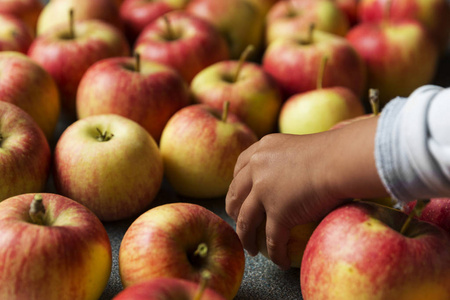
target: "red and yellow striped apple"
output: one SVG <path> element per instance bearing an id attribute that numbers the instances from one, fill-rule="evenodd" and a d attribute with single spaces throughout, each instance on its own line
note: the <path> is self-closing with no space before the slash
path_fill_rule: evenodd
<path id="1" fill-rule="evenodd" d="M 0 13 L 12 15 L 20 19 L 26 24 L 27 24 L 32 33 L 33 37 L 34 37 L 36 33 L 37 23 L 39 16 L 42 11 L 44 4 L 39 0 L 0 0 Z"/>
<path id="2" fill-rule="evenodd" d="M 0 51 L 16 51 L 21 53 L 26 54 L 34 38 L 31 30 L 26 23 L 20 19 L 12 15 L 0 13 Z"/>

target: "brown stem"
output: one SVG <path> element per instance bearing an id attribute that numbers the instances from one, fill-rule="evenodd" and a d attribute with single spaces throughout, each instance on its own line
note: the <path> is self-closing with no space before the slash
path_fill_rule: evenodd
<path id="1" fill-rule="evenodd" d="M 176 39 L 176 37 L 172 26 L 170 21 L 166 15 L 164 15 L 163 18 L 166 26 L 167 36 L 166 36 L 168 40 L 172 40 Z"/>
<path id="2" fill-rule="evenodd" d="M 207 271 L 209 270 L 204 270 L 201 274 L 201 280 L 199 286 L 193 299 L 194 300 L 200 300 L 206 288 L 208 283 L 211 278 L 211 272 Z"/>
<path id="3" fill-rule="evenodd" d="M 69 35 L 70 39 L 74 39 L 75 38 L 75 34 L 74 17 L 74 10 L 72 7 L 69 11 Z"/>
<path id="4" fill-rule="evenodd" d="M 228 115 L 230 103 L 230 101 L 226 101 L 223 103 L 223 107 L 221 121 L 225 123 L 227 122 Z"/>
<path id="5" fill-rule="evenodd" d="M 253 45 L 248 45 L 241 55 L 239 60 L 238 65 L 233 78 L 233 82 L 236 82 L 238 79 L 243 66 L 248 57 L 254 50 L 255 49 Z"/>
<path id="6" fill-rule="evenodd" d="M 39 194 L 35 194 L 35 195 L 30 206 L 29 213 L 29 215 L 33 223 L 39 225 L 44 225 L 45 221 L 44 222 L 45 214 L 45 208 L 42 202 L 43 201 L 43 197 Z"/>
<path id="7" fill-rule="evenodd" d="M 109 132 L 105 130 L 105 132 L 103 132 L 98 128 L 96 128 L 96 129 L 99 134 L 100 135 L 96 136 L 97 141 L 101 142 L 105 142 L 111 140 L 111 139 L 114 135 L 113 133 L 109 134 Z"/>
<path id="8" fill-rule="evenodd" d="M 380 108 L 379 99 L 379 90 L 377 89 L 369 89 L 369 99 L 373 115 L 376 116 L 379 114 L 379 106 Z"/>
<path id="9" fill-rule="evenodd" d="M 135 71 L 139 73 L 141 69 L 141 65 L 140 54 L 137 52 L 136 51 L 134 55 L 135 59 Z"/>
<path id="10" fill-rule="evenodd" d="M 318 73 L 317 81 L 316 86 L 317 84 L 317 89 L 322 89 L 323 85 L 323 79 L 325 71 L 326 66 L 328 61 L 328 56 L 326 55 L 325 54 L 322 58 L 319 70 L 319 75 Z"/>
<path id="11" fill-rule="evenodd" d="M 308 33 L 307 40 L 306 39 L 307 44 L 311 44 L 313 41 L 313 36 L 315 28 L 315 23 L 311 23 L 309 27 Z"/>
<path id="12" fill-rule="evenodd" d="M 400 233 L 403 234 L 405 233 L 408 228 L 409 225 L 413 218 L 417 216 L 418 218 L 421 215 L 423 210 L 430 201 L 429 199 L 418 199 L 415 206 L 414 207 L 408 216 L 408 217 L 402 227 Z"/>
<path id="13" fill-rule="evenodd" d="M 286 5 L 287 17 L 295 17 L 296 15 L 295 6 L 294 8 L 293 2 L 292 0 L 288 0 L 287 2 L 286 0 Z"/>

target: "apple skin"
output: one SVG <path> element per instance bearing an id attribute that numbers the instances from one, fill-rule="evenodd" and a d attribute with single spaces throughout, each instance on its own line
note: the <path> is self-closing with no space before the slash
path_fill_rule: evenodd
<path id="1" fill-rule="evenodd" d="M 276 127 L 279 111 L 283 101 L 282 95 L 277 83 L 259 64 L 248 62 L 243 63 L 242 68 L 236 81 L 233 81 L 239 62 L 228 60 L 213 64 L 198 73 L 190 84 L 191 95 L 197 103 L 205 103 L 217 109 L 222 109 L 224 102 L 229 100 L 230 104 L 230 111 L 235 114 L 254 131 L 257 136 L 261 137 L 266 134 L 273 132 Z"/>
<path id="2" fill-rule="evenodd" d="M 367 73 L 367 84 L 372 88 L 377 88 L 380 92 L 380 106 L 384 106 L 390 100 L 398 96 L 407 97 L 418 87 L 429 83 L 432 81 L 436 71 L 438 59 L 438 51 L 433 42 L 429 39 L 425 30 L 418 22 L 411 20 L 397 22 L 386 22 L 382 24 L 372 23 L 361 23 L 353 27 L 349 32 L 346 37 L 363 59 L 366 65 Z"/>
<path id="3" fill-rule="evenodd" d="M 222 121 L 220 117 L 222 112 L 205 104 L 195 104 L 186 107 L 175 113 L 164 128 L 160 142 L 160 149 L 164 164 L 165 175 L 171 185 L 177 193 L 183 196 L 193 198 L 211 198 L 220 197 L 225 195 L 232 180 L 234 168 L 239 155 L 252 144 L 257 141 L 257 137 L 250 128 L 243 123 L 236 115 L 229 113 L 226 122 Z"/>
<path id="4" fill-rule="evenodd" d="M 200 282 L 203 270 L 208 270 L 212 274 L 207 286 L 228 299 L 232 299 L 237 293 L 243 277 L 245 262 L 244 250 L 234 229 L 220 217 L 209 210 L 199 205 L 179 202 L 157 206 L 140 215 L 128 228 L 122 240 L 119 251 L 119 271 L 124 288 L 155 278 L 163 277 L 178 278 L 196 282 Z M 195 257 L 194 253 L 200 243 L 205 243 L 208 249 L 206 257 Z"/>
<path id="5" fill-rule="evenodd" d="M 316 29 L 321 31 L 330 33 L 344 37 L 349 29 L 349 22 L 347 17 L 344 12 L 340 9 L 334 1 L 322 0 L 292 0 L 288 1 L 280 1 L 273 5 L 266 17 L 266 34 L 265 36 L 267 45 L 279 38 L 294 37 L 303 32 L 307 32 L 312 23 Z"/>
<path id="6" fill-rule="evenodd" d="M 322 132 L 328 130 L 336 124 L 344 120 L 354 118 L 364 114 L 364 108 L 359 98 L 349 89 L 342 87 L 335 87 L 331 88 L 326 88 L 318 89 L 302 93 L 296 94 L 287 99 L 281 109 L 278 122 L 280 133 L 297 134 L 306 134 Z"/>
<path id="7" fill-rule="evenodd" d="M 131 44 L 134 44 L 135 40 L 146 26 L 158 18 L 171 11 L 184 8 L 189 0 L 161 0 L 157 1 L 139 0 L 125 0 L 120 7 L 119 13 L 124 26 L 125 33 Z"/>
<path id="8" fill-rule="evenodd" d="M 32 33 L 33 38 L 36 33 L 37 21 L 42 11 L 44 4 L 39 0 L 13 0 L 15 1 L 7 0 L 0 0 L 0 13 L 12 15 L 20 19 L 26 24 L 27 24 Z"/>
<path id="9" fill-rule="evenodd" d="M 194 76 L 201 70 L 210 65 L 219 61 L 229 59 L 229 50 L 226 41 L 216 29 L 210 24 L 204 20 L 182 11 L 173 11 L 164 15 L 167 19 L 176 37 L 169 37 L 166 23 L 163 17 L 157 19 L 145 27 L 139 36 L 134 47 L 134 51 L 140 54 L 143 59 L 155 61 L 172 67 L 180 73 L 187 83 L 190 83 Z"/>
<path id="10" fill-rule="evenodd" d="M 300 274 L 300 282 L 303 299 L 450 299 L 450 251 L 450 237 L 444 230 L 425 222 L 413 220 L 403 235 L 399 233 L 408 215 L 399 211 L 374 204 L 356 202 L 336 208 L 322 220 L 313 233 L 305 249 Z"/>
<path id="11" fill-rule="evenodd" d="M 120 292 L 113 300 L 146 300 L 150 299 L 169 300 L 177 300 L 182 299 L 189 300 L 193 300 L 199 288 L 199 284 L 187 280 L 175 278 L 167 278 L 163 277 L 149 280 L 129 287 Z M 225 298 L 213 290 L 208 288 L 203 293 L 201 299 L 216 300 L 225 300 Z"/>
<path id="12" fill-rule="evenodd" d="M 71 116 L 75 115 L 76 94 L 80 80 L 88 68 L 96 62 L 102 59 L 117 56 L 128 56 L 130 52 L 129 46 L 124 34 L 114 27 L 102 21 L 96 20 L 88 20 L 84 21 L 77 21 L 74 26 L 75 32 L 75 38 L 69 38 L 69 27 L 58 27 L 38 36 L 31 45 L 27 55 L 41 65 L 54 79 L 59 89 L 62 107 L 62 111 L 67 115 Z"/>
<path id="13" fill-rule="evenodd" d="M 52 28 L 58 28 L 67 24 L 69 24 L 69 13 L 70 9 L 74 8 L 74 19 L 77 21 L 92 20 L 94 19 L 102 21 L 111 25 L 122 31 L 123 27 L 119 14 L 119 10 L 113 0 L 62 0 L 54 1 L 54 0 L 47 3 L 40 14 L 37 23 L 37 35 L 40 35 L 48 31 L 53 31 Z"/>
<path id="14" fill-rule="evenodd" d="M 34 38 L 32 32 L 28 26 L 20 19 L 12 15 L 8 15 L 0 12 L 0 51 L 16 51 L 21 53 L 26 54 Z"/>
<path id="15" fill-rule="evenodd" d="M 32 222 L 28 214 L 34 194 L 24 194 L 9 198 L 0 203 L 0 270 L 0 279 L 2 283 L 0 287 L 0 299 L 27 299 L 31 300 L 44 299 L 52 300 L 69 299 L 98 299 L 101 295 L 106 286 L 111 273 L 112 259 L 110 240 L 103 225 L 93 213 L 83 206 L 76 202 L 61 195 L 42 193 L 43 203 L 46 210 L 44 225 L 38 225 Z"/>
<path id="16" fill-rule="evenodd" d="M 418 218 L 419 220 L 429 222 L 438 226 L 442 228 L 450 234 L 450 198 L 432 198 L 422 211 L 421 215 Z M 410 214 L 417 201 L 413 201 L 406 204 L 402 209 L 406 214 Z"/>
<path id="17" fill-rule="evenodd" d="M 29 114 L 36 122 L 45 134 L 47 140 L 51 141 L 56 128 L 60 112 L 60 102 L 58 89 L 56 84 L 51 75 L 37 63 L 24 54 L 12 51 L 4 51 L 0 53 L 0 68 L 3 72 L 0 72 L 0 100 L 11 103 L 19 107 Z"/>
<path id="18" fill-rule="evenodd" d="M 394 21 L 413 19 L 421 23 L 427 30 L 431 36 L 432 40 L 436 43 L 439 49 L 443 52 L 447 49 L 448 44 L 450 40 L 450 3 L 446 0 L 392 0 L 389 9 L 389 20 Z M 358 6 L 358 17 L 361 22 L 382 22 L 386 17 L 386 13 L 388 1 L 376 0 L 361 0 Z"/>
<path id="19" fill-rule="evenodd" d="M 345 13 L 349 22 L 350 27 L 354 25 L 358 22 L 358 8 L 360 0 L 334 0 L 334 1 L 339 8 Z"/>
<path id="20" fill-rule="evenodd" d="M 259 54 L 262 50 L 264 34 L 265 18 L 264 11 L 252 1 L 244 0 L 210 1 L 211 0 L 190 0 L 185 10 L 189 13 L 199 17 L 207 21 L 220 31 L 225 38 L 229 46 L 231 59 L 238 59 L 248 45 L 253 45 L 256 49 L 251 55 Z"/>
<path id="21" fill-rule="evenodd" d="M 136 64 L 135 59 L 128 57 L 115 57 L 101 60 L 89 68 L 83 76 L 78 88 L 76 105 L 78 118 L 84 118 L 91 115 L 108 114 L 117 114 L 128 118 L 140 124 L 151 134 L 158 143 L 162 132 L 169 118 L 177 111 L 190 103 L 189 89 L 183 78 L 172 68 L 155 62 L 140 60 L 139 71 L 136 71 Z"/>
<path id="22" fill-rule="evenodd" d="M 123 219 L 137 215 L 147 208 L 156 196 L 162 183 L 163 169 L 161 157 L 156 143 L 144 128 L 130 119 L 117 115 L 110 114 L 86 117 L 71 124 L 62 134 L 57 143 L 54 151 L 53 174 L 56 189 L 59 194 L 66 196 L 84 205 L 94 212 L 101 221 L 111 221 Z M 98 129 L 109 136 L 114 135 L 108 140 L 100 141 Z"/>
<path id="23" fill-rule="evenodd" d="M 50 147 L 42 131 L 34 120 L 24 111 L 18 107 L 8 102 L 0 101 L 0 176 L 2 179 L 0 187 L 0 201 L 12 196 L 24 193 L 35 192 L 40 192 L 44 190 L 50 172 L 51 156 Z"/>
<path id="24" fill-rule="evenodd" d="M 277 39 L 268 46 L 264 54 L 262 63 L 263 67 L 278 83 L 286 98 L 295 94 L 317 89 L 317 80 L 322 60 L 324 56 L 328 56 L 328 61 L 323 79 L 323 87 L 342 86 L 350 89 L 360 98 L 366 90 L 366 69 L 364 61 L 349 42 L 345 38 L 314 29 L 312 42 L 297 38 L 289 38 Z"/>

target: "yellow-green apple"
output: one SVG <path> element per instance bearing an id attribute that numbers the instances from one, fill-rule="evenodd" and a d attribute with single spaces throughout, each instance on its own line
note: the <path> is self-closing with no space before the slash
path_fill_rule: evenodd
<path id="1" fill-rule="evenodd" d="M 408 19 L 413 19 L 419 21 L 428 31 L 440 50 L 445 51 L 448 45 L 450 37 L 450 2 L 446 0 L 385 0 L 361 0 L 358 6 L 358 17 L 361 22 L 383 22 L 386 18 L 390 20 L 396 21 Z"/>
<path id="2" fill-rule="evenodd" d="M 147 25 L 161 16 L 171 11 L 184 8 L 189 0 L 158 0 L 154 1 L 144 0 L 125 0 L 120 7 L 119 13 L 124 26 L 125 34 L 132 45 L 138 36 Z"/>
<path id="3" fill-rule="evenodd" d="M 85 207 L 70 199 L 56 194 L 42 193 L 44 194 L 23 194 L 9 198 L 0 203 L 0 279 L 2 283 L 0 287 L 0 299 L 46 299 L 50 300 L 77 299 L 99 299 L 106 286 L 111 273 L 112 261 L 111 246 L 109 238 L 103 225 L 95 215 Z"/>
<path id="4" fill-rule="evenodd" d="M 446 231 L 450 233 L 450 198 L 432 198 L 422 211 L 421 215 L 418 218 L 419 220 L 429 222 L 434 224 L 442 228 Z M 417 200 L 410 202 L 403 206 L 402 211 L 409 215 L 417 203 Z"/>
<path id="5" fill-rule="evenodd" d="M 257 54 L 263 53 L 263 43 L 265 20 L 265 15 L 263 10 L 252 1 L 244 0 L 210 1 L 211 0 L 190 0 L 188 4 L 185 8 L 186 11 L 205 20 L 214 25 L 215 28 L 218 29 L 225 38 L 229 46 L 231 59 L 238 59 L 248 45 L 254 45 L 255 51 L 252 58 L 256 59 Z"/>
<path id="6" fill-rule="evenodd" d="M 366 88 L 366 70 L 364 62 L 358 53 L 346 39 L 337 35 L 324 32 L 318 30 L 310 29 L 307 35 L 303 37 L 280 38 L 271 43 L 267 48 L 264 54 L 262 64 L 264 69 L 273 76 L 280 86 L 285 96 L 288 97 L 294 94 L 308 91 L 316 88 L 316 83 L 320 68 L 322 58 L 326 55 L 328 59 L 327 71 L 323 79 L 323 87 L 340 86 L 348 88 L 354 92 L 356 96 L 361 97 Z"/>
<path id="7" fill-rule="evenodd" d="M 412 220 L 406 230 L 402 230 L 408 216 L 398 210 L 374 204 L 354 202 L 335 209 L 322 220 L 313 233 L 305 249 L 300 272 L 300 282 L 303 300 L 337 299 L 450 299 L 450 251 L 450 236 L 442 229 L 426 222 Z"/>
<path id="8" fill-rule="evenodd" d="M 165 175 L 171 185 L 177 193 L 183 196 L 194 198 L 210 198 L 225 196 L 232 179 L 235 164 L 240 153 L 257 140 L 256 134 L 235 115 L 227 112 L 227 108 L 222 111 L 205 104 L 193 104 L 180 110 L 171 117 L 163 131 L 160 142 L 160 149 L 164 164 Z"/>
<path id="9" fill-rule="evenodd" d="M 77 100 L 76 105 L 78 118 L 84 118 L 91 115 L 108 114 L 117 114 L 135 121 L 145 128 L 158 143 L 162 132 L 162 131 L 170 117 L 177 111 L 190 103 L 189 89 L 186 83 L 177 71 L 168 66 L 154 62 L 140 59 L 129 57 L 117 57 L 104 59 L 96 63 L 87 70 L 80 82 L 77 92 Z"/>
<path id="10" fill-rule="evenodd" d="M 28 26 L 20 19 L 12 15 L 8 15 L 0 12 L 0 51 L 15 51 L 20 52 L 26 54 L 30 45 L 34 38 L 32 32 Z"/>
<path id="11" fill-rule="evenodd" d="M 118 56 L 128 56 L 130 52 L 128 43 L 123 33 L 111 25 L 99 20 L 86 20 L 67 23 L 67 26 L 59 26 L 42 34 L 35 39 L 29 48 L 28 55 L 42 66 L 54 79 L 59 89 L 60 95 L 62 112 L 67 115 L 73 117 L 75 114 L 76 92 L 80 81 L 87 69 L 93 64 L 101 59 Z"/>
<path id="12" fill-rule="evenodd" d="M 279 112 L 283 99 L 278 85 L 272 77 L 258 64 L 251 62 L 245 62 L 245 55 L 250 51 L 245 51 L 239 61 L 233 60 L 227 60 L 216 63 L 202 70 L 196 75 L 191 83 L 190 88 L 194 101 L 207 104 L 217 109 L 221 109 L 226 101 L 230 101 L 230 111 L 235 114 L 255 132 L 258 137 L 273 132 L 276 128 L 276 124 Z"/>
<path id="13" fill-rule="evenodd" d="M 416 21 L 411 20 L 397 22 L 393 21 L 386 21 L 382 23 L 360 23 L 353 27 L 346 36 L 348 40 L 364 60 L 366 65 L 367 73 L 367 84 L 372 88 L 377 88 L 380 92 L 380 104 L 382 107 L 389 101 L 395 97 L 400 96 L 406 97 L 412 93 L 417 87 L 430 83 L 433 79 L 436 71 L 438 58 L 438 52 L 436 47 L 430 39 L 422 25 Z"/>
<path id="14" fill-rule="evenodd" d="M 36 122 L 42 130 L 49 141 L 51 141 L 57 125 L 60 112 L 60 100 L 57 86 L 51 75 L 37 63 L 24 54 L 12 51 L 0 52 L 0 88 L 0 100 L 11 103 L 19 107 L 29 114 Z"/>
<path id="15" fill-rule="evenodd" d="M 141 283 L 133 285 L 125 289 L 113 298 L 113 300 L 146 300 L 150 299 L 167 300 L 174 300 L 178 299 L 191 300 L 198 300 L 202 299 L 215 300 L 225 300 L 225 298 L 213 290 L 192 281 L 184 279 L 162 277 L 148 280 Z"/>
<path id="16" fill-rule="evenodd" d="M 34 120 L 24 111 L 18 107 L 8 102 L 0 101 L 0 172 L 1 176 L 0 193 L 0 201 L 12 196 L 24 193 L 43 191 L 47 182 L 49 176 L 51 160 L 51 154 L 49 145 L 42 131 Z"/>
<path id="17" fill-rule="evenodd" d="M 245 264 L 244 250 L 236 233 L 232 227 L 216 214 L 200 205 L 188 203 L 179 202 L 157 206 L 140 215 L 128 228 L 122 240 L 119 251 L 119 271 L 124 288 L 155 278 L 166 277 L 183 279 L 197 282 L 201 282 L 202 274 L 206 271 L 211 274 L 207 286 L 227 299 L 233 299 L 240 287 L 243 276 Z"/>
<path id="18" fill-rule="evenodd" d="M 185 12 L 178 10 L 166 14 L 158 18 L 144 28 L 137 40 L 134 47 L 134 51 L 140 54 L 142 58 L 165 64 L 172 67 L 177 70 L 189 84 L 193 78 L 199 71 L 212 64 L 222 60 L 229 59 L 229 50 L 226 41 L 216 29 L 206 21 Z"/>
<path id="19" fill-rule="evenodd" d="M 69 23 L 69 10 L 74 9 L 75 13 L 74 16 L 76 21 L 97 19 L 95 20 L 100 20 L 113 26 L 121 30 L 123 27 L 119 14 L 119 10 L 114 1 L 110 0 L 58 0 L 54 0 L 47 3 L 39 16 L 37 23 L 37 35 L 40 35 L 55 27 L 57 28 L 65 25 Z"/>
<path id="20" fill-rule="evenodd" d="M 39 0 L 0 0 L 0 13 L 4 13 L 16 16 L 17 17 L 26 23 L 32 32 L 34 37 L 36 33 L 37 21 L 42 10 L 45 5 Z"/>
<path id="21" fill-rule="evenodd" d="M 156 196 L 162 183 L 163 167 L 161 156 L 156 143 L 149 133 L 137 123 L 127 118 L 117 115 L 111 114 L 91 116 L 76 121 L 66 128 L 59 139 L 54 150 L 53 175 L 56 189 L 60 195 L 64 195 L 84 205 L 94 212 L 103 221 L 110 221 L 128 218 L 137 215 L 147 208 Z"/>
<path id="22" fill-rule="evenodd" d="M 265 34 L 266 44 L 269 44 L 278 38 L 297 37 L 299 32 L 306 32 L 311 24 L 315 24 L 316 29 L 341 36 L 345 36 L 349 28 L 349 23 L 348 19 L 342 10 L 337 5 L 334 1 L 324 0 L 291 0 L 287 1 L 280 1 L 273 5 L 266 17 L 266 32 Z"/>

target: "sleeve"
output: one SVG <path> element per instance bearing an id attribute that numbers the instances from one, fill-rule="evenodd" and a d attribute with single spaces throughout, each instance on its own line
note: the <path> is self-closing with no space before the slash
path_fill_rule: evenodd
<path id="1" fill-rule="evenodd" d="M 416 199 L 424 199 L 442 197 L 450 197 L 450 88 L 445 89 L 434 85 L 426 85 L 417 89 L 407 98 L 397 98 L 390 101 L 383 110 L 379 118 L 375 141 L 375 157 L 378 173 L 385 187 L 392 197 L 401 203 L 407 202 Z"/>

